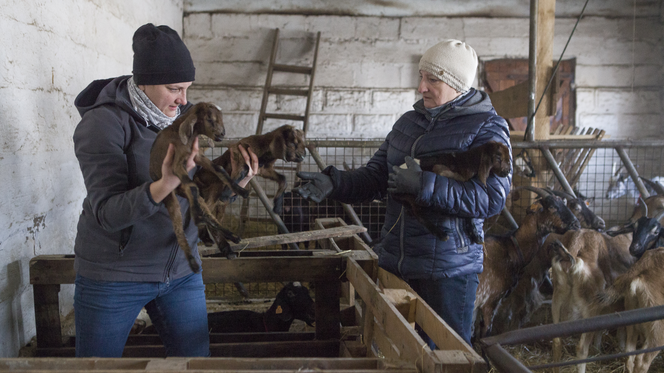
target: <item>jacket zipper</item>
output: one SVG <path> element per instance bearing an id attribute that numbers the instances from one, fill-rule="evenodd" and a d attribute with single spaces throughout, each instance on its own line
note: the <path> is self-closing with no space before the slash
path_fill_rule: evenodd
<path id="1" fill-rule="evenodd" d="M 171 251 L 171 255 L 169 257 L 167 264 L 165 268 L 164 277 L 164 281 L 167 285 L 170 281 L 170 272 L 172 268 L 174 262 L 177 255 L 177 250 L 181 250 L 180 249 L 179 245 L 175 245 L 174 249 Z"/>
<path id="2" fill-rule="evenodd" d="M 404 207 L 402 206 L 400 214 L 403 218 L 400 223 L 400 258 L 397 265 L 397 269 L 401 274 L 401 266 L 405 257 L 405 242 L 404 238 L 405 226 L 405 218 Z M 415 160 L 415 148 L 420 139 L 424 137 L 424 135 L 428 132 L 428 128 L 423 135 L 421 135 L 416 139 L 411 147 L 411 157 Z"/>
<path id="3" fill-rule="evenodd" d="M 460 248 L 464 248 L 466 246 L 464 238 L 462 234 L 462 230 L 460 226 L 461 218 L 455 217 L 455 226 L 457 233 L 458 236 L 460 240 L 461 245 Z"/>

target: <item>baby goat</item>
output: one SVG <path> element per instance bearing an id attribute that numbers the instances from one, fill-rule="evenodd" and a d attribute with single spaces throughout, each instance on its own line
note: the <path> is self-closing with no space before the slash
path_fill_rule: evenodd
<path id="1" fill-rule="evenodd" d="M 208 326 L 210 333 L 250 333 L 273 332 L 287 332 L 295 319 L 304 321 L 307 325 L 312 326 L 315 321 L 315 303 L 309 293 L 309 289 L 298 282 L 293 282 L 285 285 L 276 296 L 274 302 L 268 310 L 262 313 L 248 310 L 237 310 L 213 312 L 207 314 L 208 320 Z M 144 329 L 140 334 L 158 334 L 154 324 Z"/>
<path id="2" fill-rule="evenodd" d="M 293 282 L 284 286 L 276 296 L 275 300 L 269 309 L 263 313 L 246 310 L 223 311 L 208 314 L 208 325 L 211 333 L 245 333 L 268 332 L 287 332 L 295 319 L 299 319 L 312 326 L 315 321 L 315 304 L 309 293 L 309 289 L 297 282 Z"/>
<path id="3" fill-rule="evenodd" d="M 274 198 L 274 204 L 273 209 L 277 214 L 281 214 L 283 207 L 283 194 L 287 186 L 286 177 L 275 171 L 274 164 L 280 159 L 289 162 L 302 162 L 306 153 L 304 132 L 289 125 L 285 125 L 263 135 L 254 135 L 241 139 L 237 143 L 230 145 L 228 150 L 211 162 L 217 167 L 223 169 L 230 174 L 230 178 L 237 182 L 246 176 L 248 168 L 237 145 L 241 145 L 246 149 L 250 149 L 258 157 L 259 165 L 258 175 L 277 182 L 279 186 Z M 232 194 L 234 190 L 229 189 L 225 183 L 220 183 L 214 174 L 206 170 L 200 170 L 196 175 L 193 181 L 199 186 L 202 195 L 210 210 L 214 211 L 217 218 L 220 222 L 225 211 L 225 203 Z M 227 242 L 213 233 L 212 239 L 222 252 L 227 251 Z M 199 235 L 206 244 L 212 244 L 203 228 Z"/>
<path id="4" fill-rule="evenodd" d="M 158 181 L 162 176 L 161 168 L 170 144 L 174 144 L 173 172 L 181 181 L 180 185 L 166 197 L 164 201 L 172 221 L 174 230 L 178 243 L 184 252 L 191 268 L 195 272 L 200 271 L 200 266 L 193 254 L 184 234 L 181 209 L 176 194 L 188 198 L 191 217 L 197 226 L 208 226 L 229 235 L 228 238 L 239 242 L 239 238 L 223 228 L 206 207 L 196 185 L 190 178 L 186 169 L 186 163 L 191 154 L 194 140 L 199 134 L 218 141 L 222 140 L 225 134 L 221 112 L 215 105 L 207 103 L 198 103 L 178 118 L 169 126 L 159 132 L 151 148 L 149 169 L 151 178 Z M 226 171 L 212 164 L 210 160 L 199 153 L 194 160 L 196 164 L 213 174 L 225 184 L 236 190 L 245 191 L 232 181 Z"/>
<path id="5" fill-rule="evenodd" d="M 509 147 L 499 142 L 492 141 L 460 153 L 449 153 L 420 158 L 420 165 L 423 170 L 432 172 L 459 181 L 468 181 L 476 175 L 482 184 L 486 185 L 487 179 L 492 172 L 501 177 L 507 177 L 511 171 L 511 160 Z M 413 195 L 404 195 L 394 195 L 394 199 L 405 205 L 418 220 L 422 224 L 432 233 L 443 241 L 447 241 L 448 235 L 445 231 L 438 227 L 427 218 L 427 209 L 417 204 Z M 470 235 L 474 242 L 483 243 L 483 231 L 470 219 L 468 223 Z"/>

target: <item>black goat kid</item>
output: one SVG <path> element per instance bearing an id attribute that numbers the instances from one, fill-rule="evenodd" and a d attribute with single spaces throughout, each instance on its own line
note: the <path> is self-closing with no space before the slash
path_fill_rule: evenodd
<path id="1" fill-rule="evenodd" d="M 309 293 L 309 289 L 298 282 L 292 282 L 284 286 L 276 296 L 275 300 L 269 309 L 264 313 L 247 310 L 236 310 L 208 313 L 208 326 L 210 333 L 245 333 L 268 332 L 287 332 L 295 319 L 301 320 L 311 327 L 315 321 L 315 304 Z M 139 334 L 158 334 L 154 324 L 143 329 Z"/>
<path id="2" fill-rule="evenodd" d="M 208 326 L 211 333 L 245 333 L 268 332 L 287 332 L 295 318 L 304 321 L 310 326 L 315 322 L 315 304 L 309 293 L 309 289 L 297 282 L 286 284 L 277 295 L 271 307 L 264 313 L 246 310 L 221 311 L 208 314 Z"/>

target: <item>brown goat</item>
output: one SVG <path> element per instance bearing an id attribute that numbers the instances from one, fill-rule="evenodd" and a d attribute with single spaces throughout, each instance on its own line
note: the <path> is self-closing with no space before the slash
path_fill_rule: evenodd
<path id="1" fill-rule="evenodd" d="M 629 269 L 636 259 L 629 252 L 629 246 L 632 238 L 630 234 L 613 237 L 591 230 L 583 230 L 576 232 L 568 232 L 558 240 L 552 236 L 548 246 L 542 248 L 550 251 L 551 258 L 552 278 L 554 285 L 554 291 L 552 299 L 552 317 L 554 323 L 581 319 L 596 316 L 592 306 L 595 297 L 608 286 L 612 284 L 617 277 Z M 583 333 L 577 345 L 577 358 L 586 358 L 594 333 Z M 553 345 L 553 355 L 554 361 L 559 361 L 561 356 L 561 342 L 559 338 L 554 338 Z M 579 364 L 577 369 L 581 373 L 585 372 L 585 364 Z"/>
<path id="2" fill-rule="evenodd" d="M 595 313 L 603 313 L 616 310 L 630 310 L 664 305 L 664 277 L 661 272 L 664 267 L 664 246 L 648 251 L 633 265 L 626 272 L 619 276 L 611 286 L 599 294 L 597 306 L 601 310 Z M 625 352 L 634 351 L 638 348 L 643 349 L 655 348 L 664 344 L 664 320 L 655 321 L 632 325 L 626 327 L 626 335 Z M 658 355 L 659 351 L 629 356 L 625 365 L 625 371 L 632 373 L 646 373 L 653 359 Z"/>
<path id="3" fill-rule="evenodd" d="M 487 179 L 492 172 L 501 177 L 507 177 L 511 171 L 510 149 L 502 143 L 492 141 L 460 153 L 449 153 L 420 158 L 420 167 L 425 171 L 429 171 L 459 181 L 465 182 L 477 175 L 482 184 L 486 185 Z M 449 237 L 446 232 L 427 219 L 427 209 L 417 204 L 413 195 L 403 194 L 393 195 L 393 198 L 403 204 L 430 232 L 443 241 L 447 241 Z M 481 243 L 483 234 L 479 232 L 473 232 L 474 224 L 466 223 L 471 228 L 470 233 L 474 242 Z"/>
<path id="4" fill-rule="evenodd" d="M 246 176 L 248 169 L 245 161 L 237 145 L 241 145 L 246 149 L 250 149 L 257 156 L 259 163 L 258 175 L 277 182 L 278 186 L 274 199 L 273 211 L 280 215 L 283 208 L 283 194 L 287 187 L 286 176 L 275 171 L 274 164 L 279 159 L 289 162 L 302 162 L 306 153 L 304 132 L 289 125 L 284 125 L 272 131 L 261 135 L 254 135 L 244 138 L 233 144 L 219 157 L 215 158 L 212 162 L 215 166 L 223 169 L 230 174 L 231 179 L 237 182 Z M 220 222 L 223 217 L 226 202 L 232 193 L 225 184 L 221 183 L 209 172 L 202 170 L 196 174 L 194 180 L 201 190 L 201 194 L 212 211 Z M 212 238 L 222 252 L 228 245 L 222 237 L 216 236 Z M 200 230 L 199 236 L 207 244 L 211 244 L 209 238 L 204 230 Z"/>
<path id="5" fill-rule="evenodd" d="M 491 328 L 491 321 L 498 302 L 513 286 L 526 265 L 531 261 L 549 233 L 563 233 L 569 230 L 579 229 L 579 222 L 567 207 L 562 199 L 538 188 L 530 187 L 519 187 L 539 194 L 542 198 L 530 206 L 520 227 L 515 231 L 507 235 L 499 236 L 487 236 L 484 246 L 484 270 L 479 276 L 479 283 L 476 293 L 475 307 L 476 321 L 481 317 L 483 323 L 475 332 L 481 337 L 486 336 Z"/>
<path id="6" fill-rule="evenodd" d="M 548 272 L 551 266 L 551 257 L 549 251 L 538 249 L 536 256 L 528 263 L 511 291 L 498 302 L 491 324 L 491 334 L 498 334 L 517 329 L 529 321 L 531 316 L 542 304 L 544 297 L 540 292 L 540 286 L 549 281 Z M 590 210 L 585 204 L 583 197 L 576 197 L 564 192 L 548 190 L 552 193 L 567 200 L 567 206 L 579 221 L 582 228 L 599 230 L 604 229 L 605 225 L 604 221 Z M 556 237 L 560 239 L 560 235 L 552 234 L 545 240 L 544 247 L 548 246 L 552 238 Z"/>
<path id="7" fill-rule="evenodd" d="M 174 145 L 173 168 L 173 173 L 181 180 L 181 184 L 164 199 L 164 201 L 172 221 L 174 230 L 178 243 L 184 252 L 191 268 L 195 272 L 200 271 L 200 266 L 193 255 L 184 233 L 183 228 L 182 215 L 176 194 L 186 197 L 189 202 L 191 217 L 197 226 L 209 226 L 216 230 L 224 230 L 205 205 L 196 185 L 190 178 L 186 169 L 186 163 L 191 154 L 194 141 L 198 135 L 204 135 L 216 141 L 222 140 L 225 134 L 221 112 L 215 105 L 207 103 L 199 103 L 177 118 L 172 124 L 158 133 L 151 150 L 149 167 L 150 175 L 153 180 L 159 180 L 162 176 L 161 168 L 170 143 Z M 224 183 L 236 189 L 244 190 L 233 183 L 226 171 L 214 166 L 210 160 L 199 153 L 194 159 L 195 163 L 214 175 Z"/>
<path id="8" fill-rule="evenodd" d="M 664 189 L 661 185 L 646 178 L 642 178 L 643 182 L 654 190 L 657 194 L 649 197 L 644 200 L 639 199 L 630 218 L 620 226 L 610 228 L 606 233 L 613 236 L 633 231 L 634 225 L 640 218 L 649 214 L 653 216 L 664 210 Z"/>

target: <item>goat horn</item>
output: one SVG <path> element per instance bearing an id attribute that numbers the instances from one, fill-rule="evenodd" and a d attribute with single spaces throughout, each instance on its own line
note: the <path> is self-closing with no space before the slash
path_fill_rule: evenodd
<path id="1" fill-rule="evenodd" d="M 664 218 L 664 210 L 663 210 L 652 219 L 655 219 L 656 221 L 660 221 L 660 218 L 661 220 L 663 216 Z"/>
<path id="2" fill-rule="evenodd" d="M 649 186 L 655 191 L 656 191 L 657 195 L 664 196 L 664 187 L 658 183 L 644 177 L 640 176 L 640 177 L 644 183 L 645 183 Z"/>
<path id="3" fill-rule="evenodd" d="M 514 191 L 524 189 L 531 191 L 537 194 L 541 197 L 544 198 L 552 194 L 548 191 L 544 189 L 535 187 L 533 186 L 520 186 L 518 187 L 513 189 Z"/>
<path id="4" fill-rule="evenodd" d="M 564 191 L 551 190 L 550 192 L 557 196 L 564 198 L 571 199 L 576 199 L 576 197 Z"/>
<path id="5" fill-rule="evenodd" d="M 639 206 L 643 216 L 647 217 L 648 215 L 648 207 L 646 204 L 644 199 L 640 196 L 639 197 L 640 202 Z"/>

